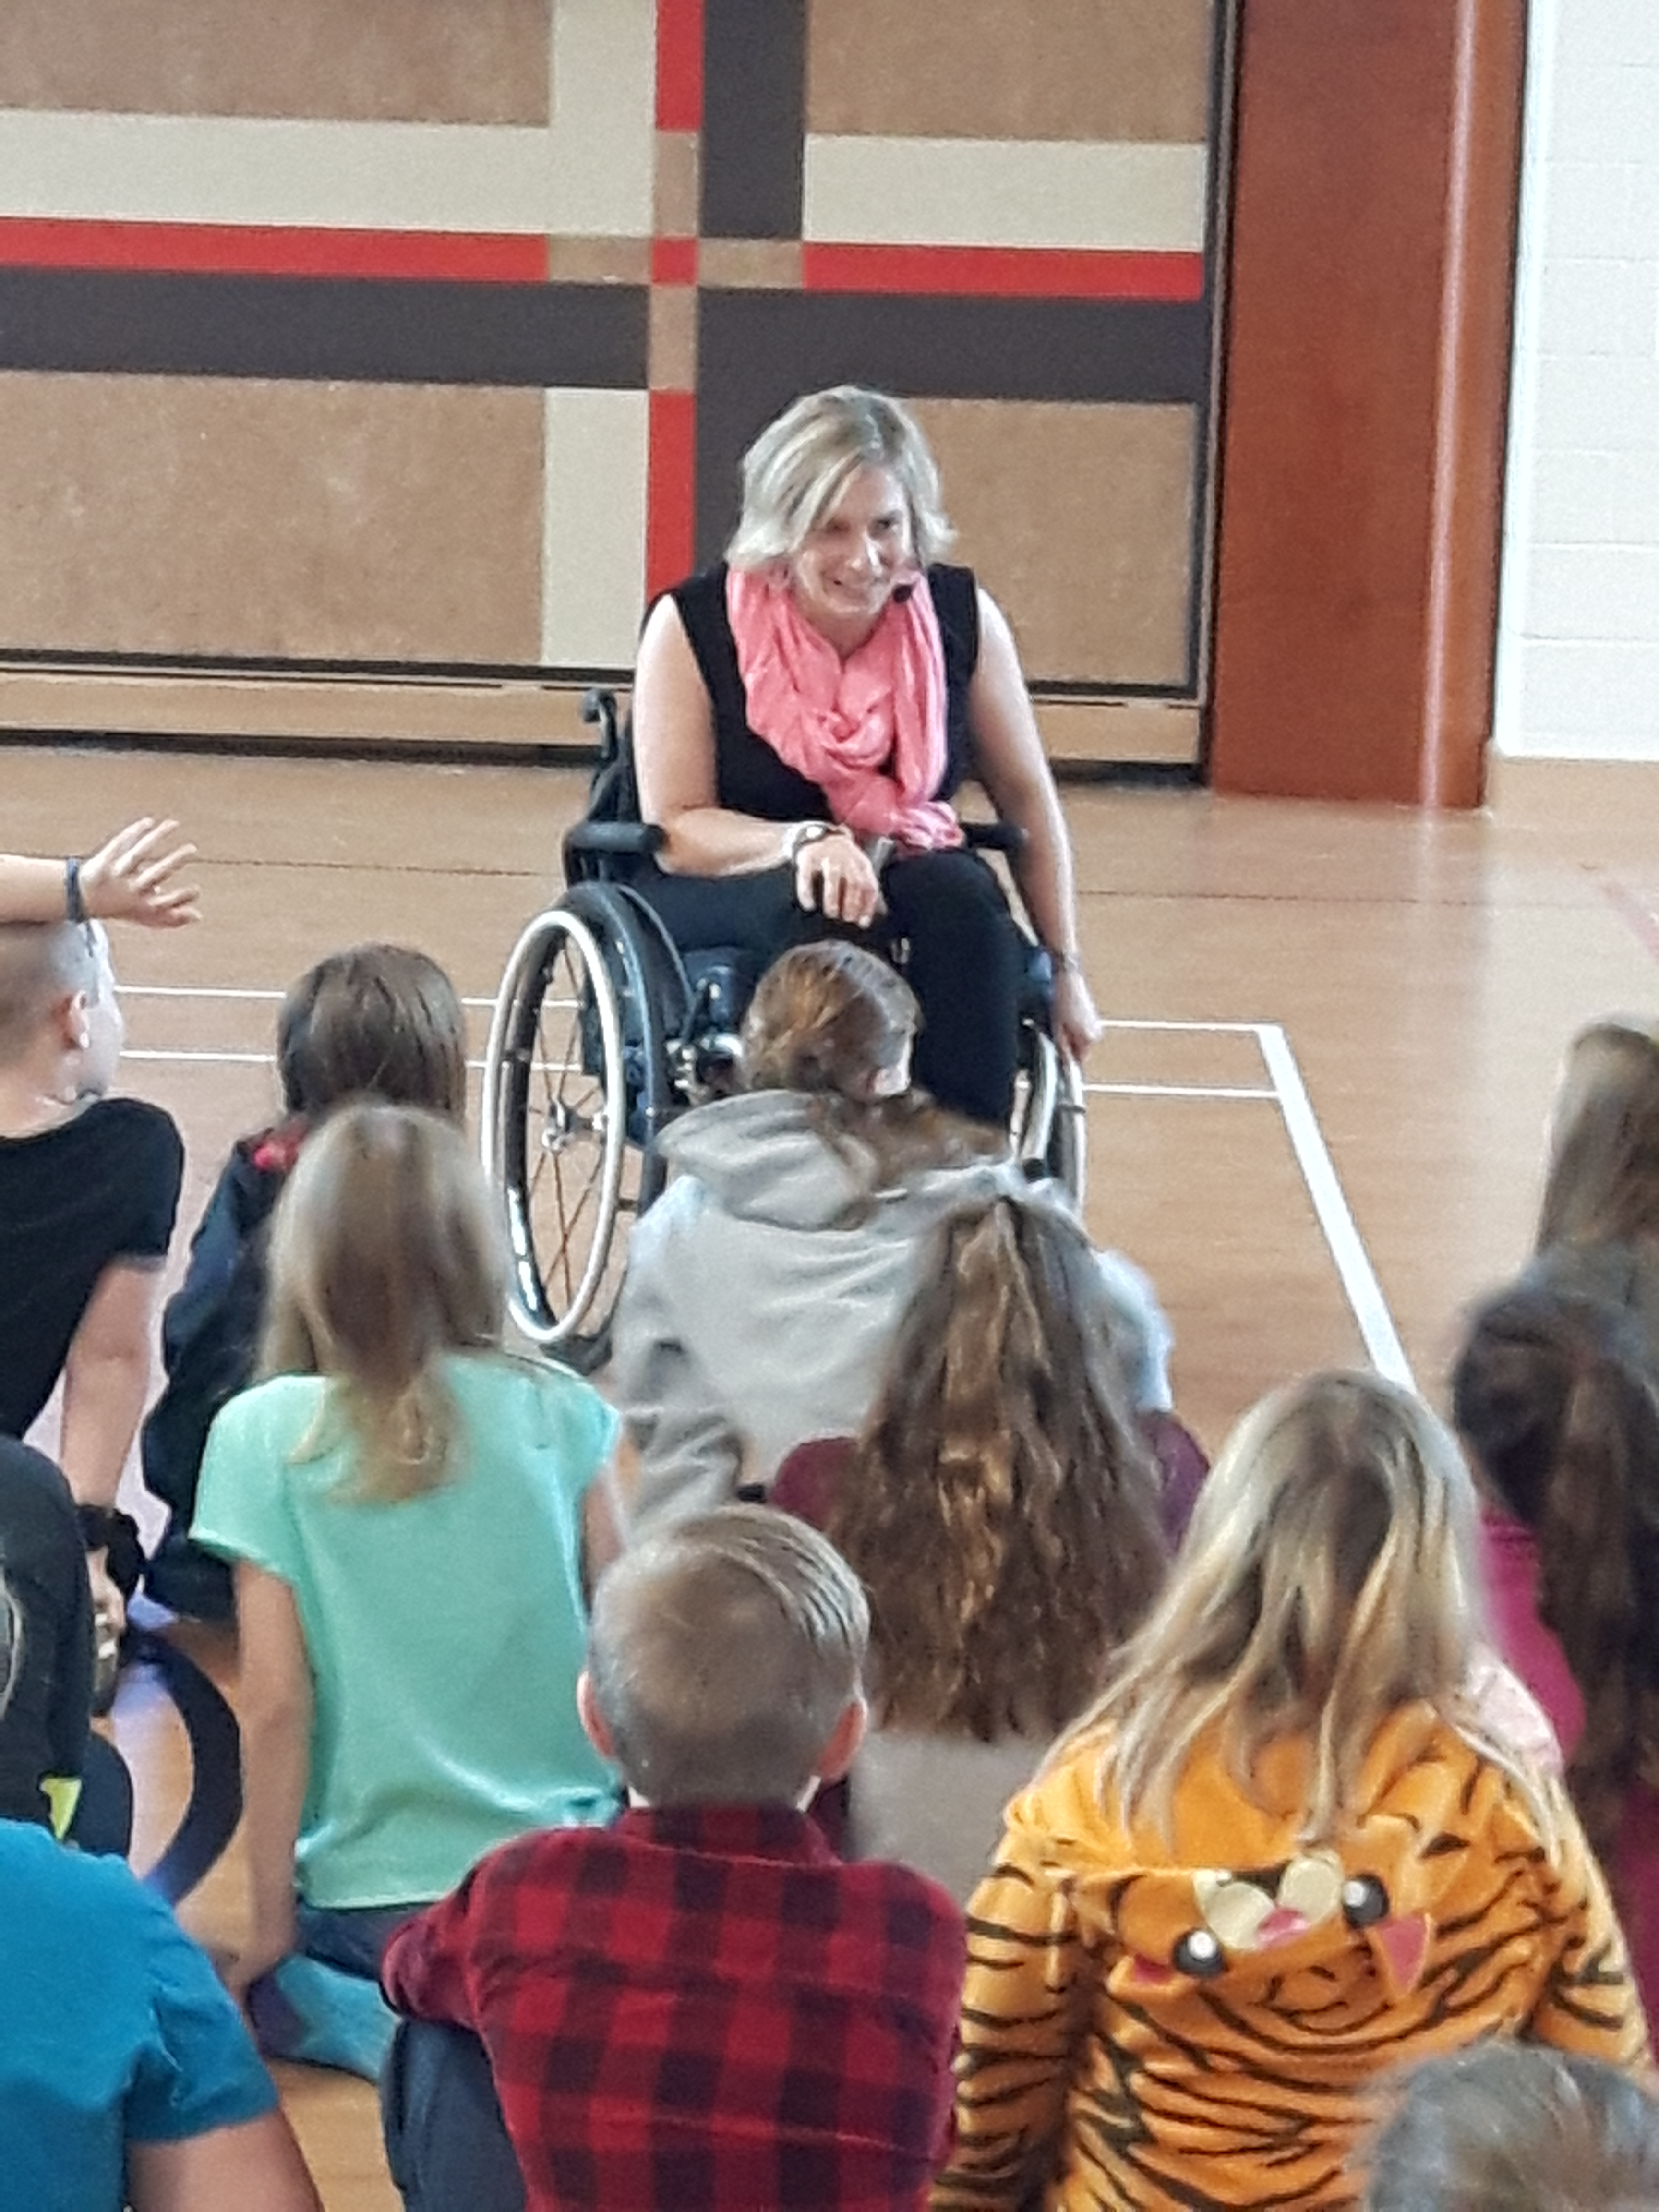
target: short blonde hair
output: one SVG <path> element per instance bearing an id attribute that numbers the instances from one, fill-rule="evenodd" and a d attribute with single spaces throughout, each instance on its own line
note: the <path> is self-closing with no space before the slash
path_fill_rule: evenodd
<path id="1" fill-rule="evenodd" d="M 0 923 L 0 1066 L 12 1064 L 27 1055 L 46 1015 L 54 1004 L 82 990 L 95 1003 L 101 990 L 100 949 L 106 940 L 99 924 L 64 921 Z"/>
<path id="2" fill-rule="evenodd" d="M 888 470 L 901 486 L 908 511 L 912 549 L 923 567 L 940 557 L 955 535 L 942 509 L 939 473 L 922 432 L 907 409 L 888 396 L 854 386 L 842 386 L 808 395 L 798 400 L 760 434 L 742 459 L 742 513 L 726 557 L 733 568 L 754 571 L 791 560 L 826 519 L 857 472 L 866 468 Z"/>
<path id="3" fill-rule="evenodd" d="M 337 1405 L 355 1452 L 352 1494 L 392 1503 L 436 1487 L 452 1474 L 459 1443 L 456 1413 L 438 1366 L 447 1353 L 499 1349 L 504 1328 L 506 1266 L 501 1233 L 482 1171 L 454 1122 L 427 1110 L 379 1103 L 343 1106 L 307 1141 L 278 1203 L 272 1231 L 270 1299 L 262 1366 L 265 1375 L 295 1372 L 327 1376 L 337 1382 Z M 319 1454 L 340 1440 L 332 1426 L 306 1439 L 300 1455 Z"/>
<path id="4" fill-rule="evenodd" d="M 1327 1842 L 1353 1811 L 1361 1768 L 1376 1734 L 1395 1711 L 1423 1700 L 1510 1775 L 1551 1835 L 1547 1808 L 1513 1758 L 1482 1732 L 1466 1692 L 1481 1621 L 1474 1559 L 1476 1505 L 1472 1480 L 1451 1433 L 1416 1395 L 1373 1374 L 1334 1371 L 1314 1374 L 1266 1397 L 1237 1426 L 1205 1483 L 1165 1594 L 1127 1650 L 1110 1688 L 1066 1739 L 1072 1746 L 1097 1735 L 1103 1741 L 1102 1792 L 1126 1817 L 1167 1828 L 1175 1785 L 1199 1741 L 1216 1729 L 1231 1775 L 1248 1794 L 1261 1751 L 1275 1738 L 1299 1737 L 1310 1749 L 1310 1783 L 1303 1840 Z"/>
<path id="5" fill-rule="evenodd" d="M 870 1621 L 859 1580 L 827 1540 L 803 1522 L 767 1506 L 734 1505 L 684 1522 L 628 1550 L 603 1576 L 594 1597 L 588 1654 L 589 1682 L 627 1784 L 650 1804 L 795 1802 L 802 1796 L 840 1717 L 860 1692 Z"/>

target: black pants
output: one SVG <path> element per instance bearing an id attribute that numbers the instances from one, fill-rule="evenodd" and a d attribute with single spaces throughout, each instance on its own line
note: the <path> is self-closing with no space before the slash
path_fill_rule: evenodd
<path id="1" fill-rule="evenodd" d="M 961 849 L 907 855 L 890 862 L 881 878 L 887 914 L 869 933 L 848 929 L 799 907 L 792 867 L 718 878 L 669 874 L 648 864 L 633 880 L 633 888 L 655 909 L 672 940 L 684 951 L 727 945 L 750 955 L 758 972 L 790 947 L 834 934 L 869 944 L 899 964 L 921 1004 L 923 1024 L 915 1054 L 915 1077 L 943 1106 L 975 1120 L 1006 1127 L 1011 1115 L 1018 1052 L 1018 1013 L 1026 948 L 993 869 L 977 854 Z"/>

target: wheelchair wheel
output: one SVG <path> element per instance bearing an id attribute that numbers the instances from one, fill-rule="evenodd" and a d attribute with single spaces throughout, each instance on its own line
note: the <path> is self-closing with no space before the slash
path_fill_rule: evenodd
<path id="1" fill-rule="evenodd" d="M 1033 1023 L 1028 1024 L 1011 1133 L 1015 1157 L 1031 1172 L 1049 1176 L 1065 1188 L 1080 1210 L 1085 1200 L 1086 1183 L 1086 1112 L 1081 1072 L 1076 1061 L 1042 1029 Z"/>
<path id="2" fill-rule="evenodd" d="M 501 1198 L 510 1249 L 509 1304 L 515 1323 L 532 1343 L 586 1372 L 603 1363 L 626 1264 L 626 1217 L 644 1211 L 660 1192 L 665 1170 L 652 1139 L 672 1108 L 663 999 L 673 991 L 656 945 L 641 936 L 627 894 L 607 884 L 579 885 L 527 927 L 509 958 L 497 999 L 486 1058 L 482 1116 L 484 1164 Z"/>

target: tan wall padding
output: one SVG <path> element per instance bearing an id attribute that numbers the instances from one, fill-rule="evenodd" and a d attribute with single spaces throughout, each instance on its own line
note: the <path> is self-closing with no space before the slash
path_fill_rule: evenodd
<path id="1" fill-rule="evenodd" d="M 534 661 L 538 655 L 544 401 L 535 391 L 12 374 L 0 382 L 0 647 L 499 663 Z"/>

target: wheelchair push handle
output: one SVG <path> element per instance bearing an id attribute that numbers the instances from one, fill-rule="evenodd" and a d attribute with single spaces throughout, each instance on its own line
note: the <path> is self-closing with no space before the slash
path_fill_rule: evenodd
<path id="1" fill-rule="evenodd" d="M 608 764 L 617 754 L 620 738 L 620 723 L 618 704 L 616 694 L 608 689 L 596 687 L 586 690 L 580 702 L 579 718 L 586 725 L 599 726 L 601 733 L 600 744 L 601 765 Z"/>

